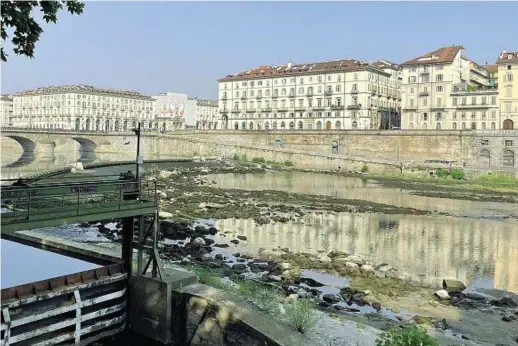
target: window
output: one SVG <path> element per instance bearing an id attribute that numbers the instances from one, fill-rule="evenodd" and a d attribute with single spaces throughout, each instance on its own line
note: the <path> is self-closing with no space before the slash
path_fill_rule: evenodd
<path id="1" fill-rule="evenodd" d="M 411 94 L 415 93 L 415 88 L 413 87 L 410 88 L 410 92 Z"/>
<path id="2" fill-rule="evenodd" d="M 282 88 L 281 91 L 281 95 L 286 95 L 286 88 Z"/>
<path id="3" fill-rule="evenodd" d="M 262 81 L 258 81 L 258 86 L 262 86 Z"/>
<path id="4" fill-rule="evenodd" d="M 337 106 L 341 106 L 341 98 L 339 97 L 337 98 L 336 99 L 336 104 Z"/>
<path id="5" fill-rule="evenodd" d="M 428 115 L 429 114 L 425 113 L 423 115 L 423 121 L 427 121 L 428 119 Z"/>
<path id="6" fill-rule="evenodd" d="M 442 119 L 442 115 L 439 111 L 438 113 L 437 111 L 435 120 L 437 121 L 441 121 Z"/>
<path id="7" fill-rule="evenodd" d="M 457 124 L 455 121 L 453 124 L 453 130 L 456 130 L 457 128 Z"/>
<path id="8" fill-rule="evenodd" d="M 504 104 L 505 110 L 506 113 L 510 113 L 511 111 L 511 103 L 509 102 Z"/>
<path id="9" fill-rule="evenodd" d="M 487 103 L 487 99 L 484 95 L 484 97 L 481 97 L 481 104 L 484 105 Z"/>
<path id="10" fill-rule="evenodd" d="M 268 97 L 270 96 L 270 90 L 266 90 L 265 92 L 265 96 Z"/>
<path id="11" fill-rule="evenodd" d="M 441 130 L 441 124 L 439 123 L 436 124 L 436 129 L 439 130 Z"/>
<path id="12" fill-rule="evenodd" d="M 341 90 L 341 85 L 336 85 L 335 90 L 337 91 L 335 92 L 340 92 Z"/>
<path id="13" fill-rule="evenodd" d="M 461 101 L 463 102 L 460 104 L 465 105 L 466 105 L 467 99 L 466 97 L 462 97 Z"/>
<path id="14" fill-rule="evenodd" d="M 496 111 L 491 111 L 491 118 L 494 119 L 496 118 Z"/>
<path id="15" fill-rule="evenodd" d="M 423 106 L 427 106 L 427 103 L 428 99 L 427 98 L 423 98 L 422 100 L 422 104 Z"/>
<path id="16" fill-rule="evenodd" d="M 497 97 L 496 96 L 492 96 L 491 99 L 491 103 L 492 105 L 496 105 Z"/>
<path id="17" fill-rule="evenodd" d="M 443 90 L 443 86 L 437 86 L 436 89 L 437 92 L 442 92 Z"/>
<path id="18" fill-rule="evenodd" d="M 429 79 L 429 75 L 423 75 L 422 78 L 422 82 L 427 82 L 431 81 Z"/>
<path id="19" fill-rule="evenodd" d="M 440 97 L 438 97 L 436 103 L 437 103 L 437 107 L 442 107 L 442 98 Z"/>
<path id="20" fill-rule="evenodd" d="M 410 76 L 409 79 L 409 83 L 415 83 L 416 81 L 416 76 Z"/>
<path id="21" fill-rule="evenodd" d="M 247 82 L 242 82 L 242 86 L 247 86 Z"/>
<path id="22" fill-rule="evenodd" d="M 506 87 L 505 90 L 505 97 L 511 97 L 512 95 L 512 91 L 511 87 Z"/>
<path id="23" fill-rule="evenodd" d="M 250 97 L 253 97 L 254 96 L 254 92 L 253 89 L 250 93 Z"/>
<path id="24" fill-rule="evenodd" d="M 304 92 L 304 88 L 302 87 L 300 87 L 298 91 L 299 91 L 299 94 L 303 94 Z"/>
<path id="25" fill-rule="evenodd" d="M 441 74 L 437 74 L 436 77 L 436 81 L 443 81 L 443 75 Z"/>
<path id="26" fill-rule="evenodd" d="M 303 99 L 299 99 L 298 102 L 298 106 L 299 108 L 303 108 Z"/>
<path id="27" fill-rule="evenodd" d="M 495 122 L 492 122 L 491 125 L 491 130 L 495 130 L 496 129 L 496 125 Z"/>
<path id="28" fill-rule="evenodd" d="M 282 84 L 286 84 L 286 79 L 282 79 Z"/>
<path id="29" fill-rule="evenodd" d="M 513 74 L 510 73 L 506 74 L 506 76 L 505 81 L 508 82 L 513 82 Z"/>
<path id="30" fill-rule="evenodd" d="M 329 107 L 330 107 L 332 102 L 331 98 L 327 98 L 326 101 L 326 106 Z"/>
<path id="31" fill-rule="evenodd" d="M 416 67 L 411 67 L 410 70 L 410 72 L 416 72 Z"/>
<path id="32" fill-rule="evenodd" d="M 481 145 L 484 146 L 488 146 L 489 144 L 489 140 L 485 139 L 483 140 L 481 140 Z"/>
<path id="33" fill-rule="evenodd" d="M 462 124 L 462 130 L 465 130 L 466 129 L 466 125 L 464 121 Z"/>
<path id="34" fill-rule="evenodd" d="M 477 98 L 476 97 L 472 97 L 471 103 L 472 105 L 476 105 L 477 104 L 477 100 L 476 102 Z"/>
<path id="35" fill-rule="evenodd" d="M 453 106 L 457 106 L 457 98 L 453 98 Z"/>
<path id="36" fill-rule="evenodd" d="M 511 140 L 505 140 L 504 143 L 505 146 L 511 146 L 513 145 L 513 141 Z"/>
<path id="37" fill-rule="evenodd" d="M 476 129 L 476 124 L 477 123 L 473 122 L 471 124 L 471 129 L 474 130 Z"/>

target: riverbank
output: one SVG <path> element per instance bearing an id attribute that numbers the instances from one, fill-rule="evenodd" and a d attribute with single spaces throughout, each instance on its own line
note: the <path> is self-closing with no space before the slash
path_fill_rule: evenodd
<path id="1" fill-rule="evenodd" d="M 447 298 L 440 298 L 436 293 L 440 287 L 427 287 L 416 283 L 415 277 L 400 271 L 386 263 L 374 263 L 355 253 L 320 251 L 316 253 L 292 252 L 289 248 L 259 249 L 250 253 L 237 253 L 237 247 L 248 243 L 247 237 L 240 234 L 237 223 L 234 230 L 226 227 L 222 233 L 213 223 L 208 223 L 199 219 L 253 219 L 255 224 L 264 225 L 304 222 L 307 214 L 364 214 L 376 213 L 432 217 L 452 217 L 450 213 L 440 213 L 427 210 L 401 207 L 359 199 L 338 198 L 329 196 L 273 190 L 252 190 L 219 187 L 216 175 L 249 176 L 261 179 L 265 170 L 257 165 L 251 166 L 241 165 L 237 167 L 184 171 L 160 172 L 154 177 L 159 183 L 163 221 L 161 227 L 164 237 L 169 240 L 164 244 L 164 255 L 167 260 L 185 265 L 197 264 L 218 272 L 220 277 L 230 280 L 240 280 L 251 277 L 279 287 L 288 299 L 313 299 L 320 309 L 330 315 L 351 320 L 383 330 L 395 327 L 419 324 L 426 326 L 440 338 L 454 336 L 460 344 L 469 339 L 490 344 L 496 339 L 514 343 L 516 323 L 513 316 L 518 316 L 514 306 L 500 306 L 500 299 L 477 291 L 469 294 L 463 290 L 447 293 Z M 168 221 L 182 219 L 183 223 Z M 199 243 L 198 247 L 192 245 L 193 241 Z M 322 278 L 329 283 L 319 282 Z M 368 175 L 367 180 L 375 180 Z"/>

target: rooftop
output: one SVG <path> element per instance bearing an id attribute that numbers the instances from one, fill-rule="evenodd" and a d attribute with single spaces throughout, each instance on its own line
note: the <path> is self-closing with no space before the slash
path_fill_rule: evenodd
<path id="1" fill-rule="evenodd" d="M 499 56 L 496 62 L 497 65 L 502 64 L 508 64 L 512 63 L 513 64 L 518 63 L 518 52 L 508 52 L 504 50 Z"/>
<path id="2" fill-rule="evenodd" d="M 12 101 L 12 95 L 6 94 L 2 95 L 1 96 L 1 100 L 4 101 Z"/>
<path id="3" fill-rule="evenodd" d="M 401 66 L 395 63 L 389 62 L 391 61 L 381 59 L 374 63 L 372 65 L 378 68 L 383 69 L 389 68 L 394 70 L 399 71 L 401 70 Z"/>
<path id="4" fill-rule="evenodd" d="M 497 73 L 498 71 L 498 65 L 496 64 L 489 64 L 491 65 L 486 65 L 486 69 L 491 73 Z"/>
<path id="5" fill-rule="evenodd" d="M 444 47 L 420 56 L 405 62 L 401 65 L 416 65 L 439 64 L 450 63 L 454 61 L 455 57 L 465 48 L 462 46 L 456 46 L 452 46 Z"/>
<path id="6" fill-rule="evenodd" d="M 383 74 L 389 74 L 366 62 L 353 59 L 338 59 L 331 61 L 319 62 L 300 64 L 295 64 L 289 63 L 281 65 L 262 66 L 221 78 L 217 81 L 224 81 L 269 78 L 270 77 L 295 76 L 311 74 L 316 74 L 332 72 L 349 72 L 369 70 Z"/>
<path id="7" fill-rule="evenodd" d="M 122 89 L 115 89 L 101 88 L 88 85 L 64 85 L 62 86 L 56 86 L 42 87 L 35 89 L 24 90 L 14 94 L 14 96 L 29 95 L 45 94 L 62 93 L 77 93 L 104 94 L 114 96 L 136 98 L 149 100 L 153 99 L 149 96 L 145 95 L 135 91 Z"/>

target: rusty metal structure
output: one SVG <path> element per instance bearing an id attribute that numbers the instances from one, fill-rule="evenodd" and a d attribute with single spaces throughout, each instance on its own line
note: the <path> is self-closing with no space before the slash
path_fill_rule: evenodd
<path id="1" fill-rule="evenodd" d="M 161 280 L 164 275 L 157 249 L 158 227 L 156 184 L 152 181 L 141 181 L 122 176 L 122 180 L 99 181 L 28 186 L 23 184 L 3 188 L 1 192 L 2 204 L 10 210 L 1 217 L 2 239 L 17 241 L 15 231 L 110 219 L 122 219 L 122 254 L 120 262 L 83 272 L 1 290 L 1 345 L 52 345 L 67 342 L 77 345 L 86 345 L 119 332 L 131 324 L 128 318 L 131 301 L 127 289 L 130 276 L 137 277 L 141 276 Z M 137 252 L 137 268 L 133 268 L 135 248 Z"/>

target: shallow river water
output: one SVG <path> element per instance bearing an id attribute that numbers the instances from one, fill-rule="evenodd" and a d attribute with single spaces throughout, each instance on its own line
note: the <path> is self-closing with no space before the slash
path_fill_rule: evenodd
<path id="1" fill-rule="evenodd" d="M 401 189 L 389 188 L 358 178 L 299 172 L 270 172 L 263 174 L 236 174 L 214 175 L 209 178 L 216 181 L 219 187 L 258 190 L 268 189 L 302 193 L 327 195 L 339 198 L 359 199 L 399 206 L 450 213 L 456 216 L 387 215 L 378 213 L 328 213 L 307 215 L 300 220 L 284 224 L 280 223 L 263 225 L 256 225 L 253 220 L 233 219 L 221 220 L 216 223 L 222 231 L 232 231 L 248 237 L 247 241 L 234 246 L 236 251 L 253 252 L 287 247 L 294 252 L 314 252 L 336 249 L 363 256 L 375 263 L 385 262 L 425 284 L 437 285 L 443 277 L 455 277 L 469 284 L 510 291 L 518 293 L 518 222 L 513 219 L 501 219 L 518 210 L 518 205 L 509 203 L 496 203 L 415 196 Z"/>

